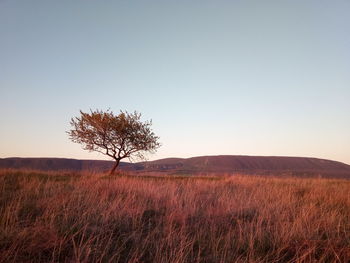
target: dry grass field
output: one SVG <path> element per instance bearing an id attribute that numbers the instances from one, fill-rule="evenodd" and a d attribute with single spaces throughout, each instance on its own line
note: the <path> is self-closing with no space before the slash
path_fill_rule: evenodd
<path id="1" fill-rule="evenodd" d="M 111 177 L 98 174 L 83 174 L 5 170 L 0 172 L 0 262 L 168 262 L 350 262 L 350 181 L 327 179 L 307 179 L 237 176 L 205 177 L 137 177 L 128 175 Z"/>

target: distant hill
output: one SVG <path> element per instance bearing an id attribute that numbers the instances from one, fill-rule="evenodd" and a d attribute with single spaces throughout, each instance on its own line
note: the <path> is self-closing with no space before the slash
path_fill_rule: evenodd
<path id="1" fill-rule="evenodd" d="M 0 168 L 26 169 L 41 170 L 47 171 L 51 170 L 60 171 L 62 170 L 77 171 L 91 170 L 96 171 L 103 171 L 111 169 L 113 162 L 109 161 L 97 160 L 83 160 L 60 158 L 5 158 L 1 159 L 0 157 Z M 135 164 L 121 163 L 120 166 L 123 169 L 135 169 Z"/>
<path id="2" fill-rule="evenodd" d="M 236 173 L 277 175 L 281 174 L 290 175 L 317 175 L 335 177 L 341 177 L 350 178 L 350 165 L 345 164 L 340 162 L 323 159 L 300 157 L 288 157 L 266 156 L 243 156 L 222 155 L 218 156 L 208 156 L 194 157 L 185 159 L 177 158 L 170 158 L 153 161 L 145 164 L 145 170 L 152 171 L 158 171 L 180 173 Z"/>
<path id="3" fill-rule="evenodd" d="M 335 161 L 315 158 L 297 157 L 254 156 L 244 156 L 223 155 L 219 156 L 206 156 L 187 158 L 167 158 L 154 161 L 137 163 L 131 163 L 121 162 L 120 169 L 144 173 L 153 172 L 171 174 L 246 174 L 279 175 L 311 176 L 318 176 L 350 178 L 350 165 Z M 113 165 L 113 161 L 89 160 L 82 160 L 58 158 L 4 158 L 0 160 L 0 168 L 30 169 L 41 170 L 65 170 L 82 171 L 86 170 L 101 171 L 108 171 Z"/>

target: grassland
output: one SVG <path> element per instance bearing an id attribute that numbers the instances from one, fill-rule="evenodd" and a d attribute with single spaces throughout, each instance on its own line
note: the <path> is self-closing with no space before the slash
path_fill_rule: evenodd
<path id="1" fill-rule="evenodd" d="M 0 262 L 223 262 L 350 262 L 350 181 L 323 179 L 308 179 L 237 176 L 205 177 L 146 177 L 120 176 L 110 177 L 99 174 L 83 174 L 5 170 L 0 172 Z"/>

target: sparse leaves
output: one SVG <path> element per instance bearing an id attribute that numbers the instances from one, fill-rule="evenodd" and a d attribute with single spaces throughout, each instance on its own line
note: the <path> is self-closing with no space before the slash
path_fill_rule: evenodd
<path id="1" fill-rule="evenodd" d="M 105 111 L 99 110 L 91 111 L 87 113 L 80 111 L 80 116 L 72 118 L 70 123 L 72 128 L 68 133 L 71 140 L 76 143 L 82 144 L 84 149 L 91 151 L 99 152 L 113 158 L 117 163 L 110 173 L 113 173 L 121 159 L 136 157 L 144 160 L 146 152 L 154 152 L 160 147 L 160 143 L 158 141 L 159 137 L 155 135 L 151 129 L 152 121 L 141 122 L 141 114 L 136 111 L 132 113 L 121 111 L 117 116 L 110 110 Z"/>

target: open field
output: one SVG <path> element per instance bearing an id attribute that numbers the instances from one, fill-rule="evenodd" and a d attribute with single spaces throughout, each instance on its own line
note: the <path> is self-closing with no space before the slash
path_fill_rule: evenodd
<path id="1" fill-rule="evenodd" d="M 40 172 L 5 170 L 0 172 L 0 262 L 7 262 L 271 262 L 348 262 L 350 258 L 350 181 L 331 179 L 307 179 L 239 176 L 205 177 L 144 177 L 122 176 L 109 177 L 100 174 Z"/>

